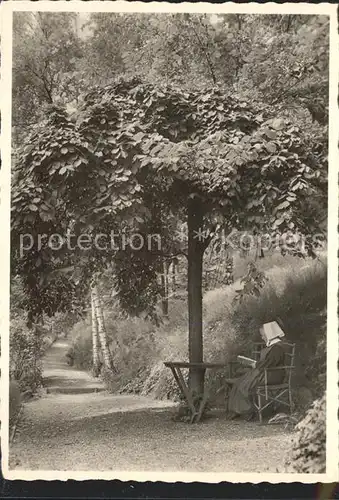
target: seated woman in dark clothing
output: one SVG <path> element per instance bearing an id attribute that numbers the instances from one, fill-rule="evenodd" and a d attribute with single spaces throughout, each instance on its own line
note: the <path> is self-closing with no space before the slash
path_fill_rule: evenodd
<path id="1" fill-rule="evenodd" d="M 285 356 L 284 348 L 281 341 L 285 334 L 276 322 L 266 323 L 260 330 L 260 333 L 267 346 L 262 350 L 259 362 L 254 362 L 252 369 L 244 375 L 237 379 L 229 379 L 225 382 L 232 386 L 228 399 L 228 404 L 229 418 L 233 419 L 243 415 L 248 419 L 252 419 L 255 413 L 255 409 L 251 401 L 251 397 L 257 386 L 264 384 L 265 376 L 265 369 L 282 366 L 284 366 Z M 285 375 L 285 369 L 280 370 L 274 370 L 268 373 L 267 384 L 279 384 L 283 382 Z"/>

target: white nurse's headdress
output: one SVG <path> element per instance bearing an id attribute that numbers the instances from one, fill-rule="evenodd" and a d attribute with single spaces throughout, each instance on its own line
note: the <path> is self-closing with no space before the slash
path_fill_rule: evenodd
<path id="1" fill-rule="evenodd" d="M 267 345 L 268 344 L 273 340 L 282 338 L 286 335 L 276 321 L 274 321 L 264 324 L 261 330 Z"/>

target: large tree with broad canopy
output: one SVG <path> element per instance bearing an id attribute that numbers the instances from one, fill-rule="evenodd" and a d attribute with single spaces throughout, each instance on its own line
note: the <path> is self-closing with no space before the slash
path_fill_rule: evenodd
<path id="1" fill-rule="evenodd" d="M 34 128 L 17 158 L 13 174 L 12 215 L 12 250 L 14 270 L 23 276 L 27 291 L 27 306 L 31 320 L 43 311 L 50 314 L 69 307 L 83 290 L 94 272 L 110 263 L 128 259 L 130 273 L 118 273 L 118 285 L 130 291 L 124 303 L 136 301 L 138 290 L 141 297 L 155 276 L 159 254 L 144 248 L 139 252 L 92 249 L 88 252 L 71 251 L 64 241 L 56 253 L 41 235 L 66 234 L 70 230 L 74 235 L 106 233 L 131 229 L 145 234 L 154 230 L 161 232 L 168 216 L 179 211 L 186 216 L 188 228 L 188 261 L 189 361 L 203 362 L 202 321 L 202 265 L 204 251 L 219 227 L 282 236 L 291 233 L 307 236 L 317 231 L 326 205 L 327 177 L 327 144 L 321 137 L 317 141 L 286 119 L 276 115 L 273 108 L 260 103 L 247 103 L 218 88 L 184 92 L 178 88 L 156 86 L 133 79 L 119 81 L 102 88 L 93 88 L 84 98 L 80 109 L 72 117 L 57 107 L 51 108 L 45 122 Z M 193 390 L 200 394 L 203 384 L 202 373 L 191 369 L 189 382 Z M 20 253 L 20 234 L 30 233 L 35 243 L 30 252 Z M 81 279 L 77 281 L 56 270 L 73 265 L 81 268 Z M 313 253 L 312 242 L 306 237 L 306 251 Z M 148 298 L 140 305 L 146 308 Z M 40 247 L 36 245 L 40 234 Z"/>

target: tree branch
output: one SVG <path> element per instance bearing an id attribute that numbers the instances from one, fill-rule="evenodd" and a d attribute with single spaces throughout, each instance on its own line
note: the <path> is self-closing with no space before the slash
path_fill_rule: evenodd
<path id="1" fill-rule="evenodd" d="M 200 46 L 201 49 L 205 56 L 210 72 L 212 80 L 214 85 L 218 82 L 215 75 L 214 70 L 210 56 L 200 37 L 195 28 L 193 23 L 192 22 L 191 26 Z"/>
<path id="2" fill-rule="evenodd" d="M 36 76 L 38 79 L 42 81 L 43 85 L 47 95 L 47 97 L 50 103 L 53 103 L 52 94 L 51 95 L 51 90 L 48 88 L 47 83 L 43 75 L 41 75 L 35 70 L 34 70 L 30 64 L 26 63 L 26 67 L 30 70 L 32 74 Z"/>

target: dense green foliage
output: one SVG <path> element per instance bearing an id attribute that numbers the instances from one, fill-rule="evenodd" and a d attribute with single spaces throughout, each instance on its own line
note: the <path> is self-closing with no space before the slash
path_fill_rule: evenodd
<path id="1" fill-rule="evenodd" d="M 286 468 L 289 472 L 302 473 L 311 473 L 322 474 L 326 472 L 326 399 L 325 395 L 313 403 L 312 407 L 307 412 L 304 418 L 300 421 L 296 427 L 296 432 L 293 438 L 291 456 L 286 464 Z"/>
<path id="2" fill-rule="evenodd" d="M 68 13 L 56 13 L 52 15 L 42 12 L 31 14 L 24 12 L 19 12 L 14 15 L 13 27 L 14 33 L 14 43 L 13 50 L 15 54 L 13 68 L 13 110 L 14 140 L 22 140 L 25 130 L 29 130 L 32 125 L 43 118 L 43 105 L 58 102 L 68 102 L 74 98 L 68 80 L 73 77 L 81 52 L 81 42 L 75 32 L 74 25 L 76 14 Z"/>
<path id="3" fill-rule="evenodd" d="M 10 344 L 10 357 L 11 361 L 10 372 L 10 377 L 15 380 L 18 380 L 23 391 L 35 392 L 41 386 L 42 378 L 41 360 L 42 352 L 42 336 L 35 330 L 28 329 L 23 320 L 13 320 L 11 321 Z"/>
<path id="4" fill-rule="evenodd" d="M 164 222 L 173 215 L 185 221 L 185 212 L 178 214 L 188 196 L 199 194 L 206 205 L 206 232 L 224 225 L 238 228 L 267 230 L 283 233 L 289 230 L 309 233 L 323 215 L 326 186 L 326 113 L 328 58 L 328 18 L 319 16 L 193 15 L 187 14 L 169 15 L 98 14 L 86 15 L 40 13 L 25 15 L 17 12 L 14 17 L 14 51 L 15 55 L 13 115 L 16 131 L 24 137 L 36 125 L 26 139 L 29 147 L 20 152 L 14 174 L 13 213 L 13 249 L 17 247 L 18 233 L 46 234 L 71 232 L 77 235 L 114 229 L 123 219 L 128 229 L 148 231 L 154 226 L 154 199 L 150 200 L 150 192 L 169 200 L 157 229 L 163 234 Z M 28 297 L 40 297 L 41 309 L 50 314 L 57 310 L 73 308 L 78 296 L 83 297 L 88 279 L 94 269 L 103 267 L 114 258 L 111 252 L 68 252 L 63 247 L 52 255 L 45 242 L 41 251 L 33 252 L 21 259 L 14 255 L 14 269 L 25 278 Z M 159 294 L 153 273 L 161 264 L 156 256 L 146 255 L 144 261 L 149 262 L 149 288 L 139 279 L 140 307 L 135 307 L 123 291 L 122 299 L 127 309 L 139 312 L 147 301 L 153 308 Z M 130 260 L 121 256 L 117 261 L 117 288 L 124 290 Z M 72 265 L 82 262 L 74 280 L 53 271 Z M 140 275 L 145 271 L 136 260 L 133 265 Z M 178 251 L 171 236 L 170 253 Z M 118 77 L 124 79 L 114 86 L 110 82 Z M 50 195 L 44 188 L 47 181 L 52 188 Z M 54 105 L 47 114 L 45 103 Z M 54 106 L 66 106 L 67 113 Z"/>
<path id="5" fill-rule="evenodd" d="M 72 107 L 77 106 L 79 94 L 86 86 L 94 84 L 107 84 L 112 78 L 137 76 L 152 83 L 173 83 L 183 88 L 203 88 L 214 84 L 225 85 L 244 95 L 249 95 L 257 100 L 278 104 L 287 112 L 298 116 L 298 122 L 303 125 L 310 110 L 313 117 L 323 123 L 327 113 L 328 31 L 329 20 L 326 16 L 278 15 L 242 15 L 142 14 L 105 14 L 77 15 L 69 13 L 14 13 L 14 50 L 15 54 L 14 81 L 15 100 L 14 105 L 14 124 L 23 129 L 39 118 L 36 114 L 41 103 L 61 100 Z M 22 120 L 23 111 L 27 118 Z"/>
<path id="6" fill-rule="evenodd" d="M 85 44 L 90 74 L 102 83 L 113 77 L 124 75 L 136 75 L 153 82 L 175 83 L 184 88 L 208 86 L 214 84 L 231 86 L 243 94 L 248 94 L 272 103 L 276 102 L 285 107 L 289 107 L 302 114 L 302 108 L 318 104 L 326 115 L 328 57 L 327 56 L 328 19 L 324 16 L 272 15 L 207 15 L 177 14 L 149 15 L 117 14 L 109 16 L 97 13 L 90 16 Z"/>
<path id="7" fill-rule="evenodd" d="M 27 299 L 22 282 L 17 278 L 13 278 L 11 284 L 11 312 L 10 335 L 10 379 L 13 383 L 13 405 L 17 399 L 17 387 L 24 397 L 29 397 L 38 391 L 42 386 L 42 357 L 47 348 L 59 337 L 64 335 L 77 320 L 76 315 L 56 313 L 52 319 L 42 316 L 39 319 L 39 323 L 35 324 L 33 328 L 29 328 L 26 323 L 25 312 L 27 308 Z"/>
<path id="8" fill-rule="evenodd" d="M 21 407 L 22 399 L 19 384 L 15 381 L 10 381 L 9 390 L 9 424 L 11 428 L 13 426 L 20 411 Z"/>
<path id="9" fill-rule="evenodd" d="M 29 229 L 35 240 L 42 234 L 73 232 L 78 235 L 90 231 L 97 233 L 117 223 L 117 217 L 134 230 L 152 225 L 152 207 L 148 206 L 149 175 L 156 174 L 155 181 L 160 193 L 170 201 L 172 212 L 185 207 L 189 197 L 199 197 L 204 206 L 204 213 L 211 212 L 219 225 L 242 230 L 252 229 L 284 236 L 290 230 L 306 236 L 319 227 L 319 208 L 326 203 L 326 144 L 311 148 L 310 138 L 286 120 L 276 118 L 266 121 L 256 108 L 216 89 L 183 93 L 174 88 L 159 88 L 132 80 L 90 92 L 75 124 L 62 112 L 54 108 L 48 120 L 29 137 L 29 144 L 22 152 L 16 168 L 12 202 L 13 218 L 13 248 L 19 251 L 17 234 Z M 43 288 L 38 305 L 48 313 L 68 307 L 73 303 L 72 281 L 67 281 L 67 288 L 57 283 L 50 295 L 41 284 L 41 277 L 52 270 L 70 264 L 81 257 L 73 251 L 69 259 L 65 242 L 61 241 L 61 252 L 52 251 L 46 244 L 16 262 L 25 276 L 28 293 L 34 296 Z M 97 252 L 91 262 L 85 255 L 84 270 L 88 265 L 103 266 L 109 257 L 114 259 L 114 252 Z M 306 248 L 313 252 L 312 243 L 306 239 Z M 42 190 L 47 183 L 52 187 L 51 191 Z"/>

